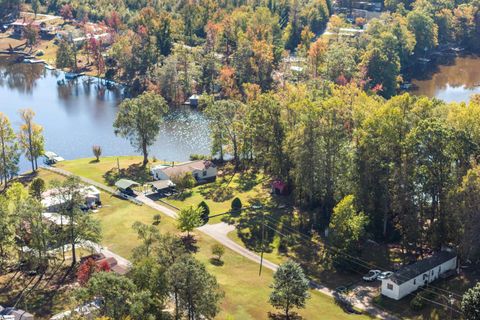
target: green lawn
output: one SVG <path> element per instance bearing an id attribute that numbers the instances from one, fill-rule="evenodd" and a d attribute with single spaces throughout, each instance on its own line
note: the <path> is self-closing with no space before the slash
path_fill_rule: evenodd
<path id="1" fill-rule="evenodd" d="M 225 297 L 221 306 L 222 310 L 217 319 L 266 319 L 268 311 L 273 311 L 268 303 L 269 285 L 272 281 L 272 272 L 265 269 L 260 278 L 258 274 L 259 265 L 227 249 L 222 259 L 224 262 L 224 266 L 214 266 L 208 261 L 211 257 L 210 249 L 216 240 L 197 232 L 199 250 L 195 256 L 207 265 L 209 271 L 215 275 L 225 293 Z M 103 239 L 101 243 L 116 253 L 129 258 L 133 248 L 138 245 L 138 240 L 131 226 L 135 221 L 140 221 L 151 224 L 154 214 L 158 213 L 147 206 L 138 206 L 134 204 L 103 193 L 102 197 L 103 207 L 94 216 L 102 226 Z M 308 301 L 306 309 L 299 312 L 305 319 L 368 319 L 370 317 L 345 314 L 339 307 L 334 304 L 332 299 L 313 290 L 311 294 L 312 298 Z M 162 221 L 159 226 L 160 233 L 177 233 L 174 220 L 162 215 Z M 54 176 L 50 173 L 41 170 L 39 175 L 47 180 L 51 180 Z M 94 177 L 90 171 L 90 177 Z"/>
<path id="2" fill-rule="evenodd" d="M 244 207 L 249 205 L 254 201 L 259 201 L 264 202 L 269 200 L 270 196 L 268 188 L 268 178 L 261 173 L 247 172 L 234 174 L 225 172 L 217 178 L 215 182 L 199 185 L 191 189 L 186 191 L 183 194 L 163 199 L 167 202 L 181 209 L 190 206 L 197 206 L 201 201 L 205 201 L 209 207 L 210 211 L 210 215 L 214 215 L 227 212 L 231 210 L 231 202 L 236 196 L 241 200 Z M 209 223 L 216 223 L 221 221 L 222 217 L 212 218 Z"/>
<path id="3" fill-rule="evenodd" d="M 103 184 L 112 185 L 112 181 L 120 177 L 126 177 L 139 182 L 144 182 L 149 178 L 148 167 L 142 169 L 141 164 L 143 157 L 137 156 L 117 156 L 113 157 L 101 157 L 99 163 L 93 158 L 84 158 L 73 160 L 69 160 L 58 163 L 54 166 L 58 168 L 64 169 L 80 176 L 88 178 Z M 161 162 L 150 162 L 153 164 L 157 164 Z M 118 172 L 118 168 L 120 168 L 120 173 Z"/>

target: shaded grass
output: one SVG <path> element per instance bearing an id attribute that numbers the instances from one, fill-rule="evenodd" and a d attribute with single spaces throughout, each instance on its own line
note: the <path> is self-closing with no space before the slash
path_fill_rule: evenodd
<path id="1" fill-rule="evenodd" d="M 217 241 L 197 231 L 195 233 L 198 249 L 194 256 L 204 263 L 209 271 L 215 275 L 221 287 L 225 292 L 225 297 L 221 304 L 221 311 L 216 319 L 225 319 L 229 317 L 236 319 L 267 319 L 267 312 L 275 312 L 268 303 L 269 287 L 272 281 L 272 274 L 271 270 L 263 269 L 262 276 L 258 276 L 259 265 L 226 248 L 225 253 L 222 257 L 223 265 L 219 266 L 210 264 L 211 254 L 211 246 Z M 102 228 L 103 237 L 102 244 L 111 250 L 127 258 L 131 257 L 132 251 L 139 243 L 137 236 L 131 226 L 136 221 L 152 224 L 154 215 L 159 212 L 145 206 L 137 206 L 131 203 L 106 194 L 102 194 L 103 207 L 94 216 L 99 222 Z M 307 303 L 306 309 L 298 311 L 306 319 L 358 319 L 362 320 L 370 317 L 345 314 L 339 307 L 335 305 L 331 298 L 313 290 L 310 292 L 312 297 Z M 175 221 L 167 216 L 162 216 L 162 220 L 158 227 L 162 234 L 169 232 L 175 234 L 179 233 L 175 226 Z M 42 175 L 45 171 L 41 169 L 40 176 L 47 178 Z"/>
<path id="2" fill-rule="evenodd" d="M 266 185 L 268 184 L 268 178 L 261 173 L 255 173 L 250 171 L 234 174 L 226 172 L 224 176 L 219 176 L 215 182 L 199 185 L 189 190 L 188 193 L 180 198 L 173 196 L 163 200 L 181 209 L 191 206 L 197 206 L 201 201 L 205 201 L 209 207 L 211 216 L 217 214 L 226 213 L 231 210 L 231 202 L 237 196 L 242 202 L 243 207 L 249 206 L 252 202 L 263 201 L 270 197 L 269 191 Z M 221 221 L 223 217 L 214 217 L 208 223 L 217 223 Z"/>

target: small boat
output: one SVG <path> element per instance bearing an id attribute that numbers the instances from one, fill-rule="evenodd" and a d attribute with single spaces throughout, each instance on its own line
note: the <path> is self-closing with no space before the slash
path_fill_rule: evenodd
<path id="1" fill-rule="evenodd" d="M 72 80 L 80 76 L 78 73 L 66 72 L 65 75 L 65 79 L 70 80 Z"/>
<path id="2" fill-rule="evenodd" d="M 418 58 L 418 62 L 423 63 L 421 64 L 426 64 L 430 62 L 431 60 L 427 58 Z"/>
<path id="3" fill-rule="evenodd" d="M 54 70 L 56 69 L 52 66 L 47 64 L 45 64 L 45 68 L 48 70 Z"/>
<path id="4" fill-rule="evenodd" d="M 50 151 L 45 151 L 43 157 L 44 155 L 44 163 L 48 165 L 50 165 L 54 164 L 58 162 L 64 161 L 64 158 L 63 158 L 59 156 L 55 153 Z"/>

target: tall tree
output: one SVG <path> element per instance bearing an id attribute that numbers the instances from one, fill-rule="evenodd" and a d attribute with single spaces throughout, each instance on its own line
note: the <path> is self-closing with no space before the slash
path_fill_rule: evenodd
<path id="1" fill-rule="evenodd" d="M 309 282 L 304 273 L 300 265 L 290 260 L 280 266 L 274 275 L 274 282 L 270 287 L 273 289 L 270 295 L 269 300 L 273 307 L 284 310 L 286 320 L 291 318 L 291 312 L 293 308 L 305 308 L 307 299 L 310 297 L 308 292 L 309 286 Z"/>
<path id="2" fill-rule="evenodd" d="M 201 217 L 203 212 L 202 208 L 201 208 L 191 206 L 181 210 L 178 219 L 178 228 L 183 232 L 187 231 L 187 237 L 189 236 L 191 231 L 198 227 L 202 225 L 202 221 Z"/>
<path id="3" fill-rule="evenodd" d="M 20 115 L 23 121 L 23 123 L 20 129 L 19 137 L 21 146 L 28 160 L 30 160 L 32 168 L 32 171 L 36 171 L 38 167 L 37 159 L 43 154 L 44 150 L 44 146 L 43 127 L 33 122 L 35 114 L 31 109 L 20 109 Z"/>
<path id="4" fill-rule="evenodd" d="M 355 254 L 361 240 L 365 234 L 365 230 L 368 220 L 366 216 L 363 212 L 358 212 L 354 203 L 355 199 L 353 195 L 348 195 L 335 206 L 329 227 L 330 233 L 329 239 L 331 244 L 335 249 L 331 251 L 335 265 L 342 267 L 346 267 L 344 256 L 346 254 Z"/>
<path id="5" fill-rule="evenodd" d="M 179 307 L 189 320 L 194 320 L 199 318 L 210 319 L 214 319 L 219 312 L 219 308 L 218 304 L 223 295 L 214 276 L 210 275 L 207 271 L 204 264 L 200 263 L 196 259 L 189 255 L 185 255 L 176 261 L 170 268 L 168 272 L 168 277 L 171 285 L 178 288 Z"/>
<path id="6" fill-rule="evenodd" d="M 148 162 L 148 149 L 155 141 L 160 130 L 160 126 L 163 117 L 167 110 L 167 105 L 164 99 L 160 96 L 151 92 L 146 92 L 135 98 L 131 99 L 127 99 L 122 102 L 119 108 L 115 121 L 113 125 L 115 134 L 120 136 L 129 140 L 132 146 L 142 153 L 144 158 L 143 163 L 144 167 Z"/>
<path id="7" fill-rule="evenodd" d="M 52 185 L 55 192 L 53 196 L 56 198 L 59 204 L 59 212 L 65 219 L 65 224 L 62 224 L 61 228 L 66 239 L 66 243 L 70 244 L 72 251 L 72 265 L 76 265 L 77 259 L 76 248 L 78 244 L 84 241 L 98 242 L 100 240 L 101 234 L 100 228 L 98 222 L 93 220 L 89 214 L 86 214 L 81 210 L 85 203 L 84 185 L 82 185 L 80 179 L 72 175 L 62 182 L 53 180 Z"/>
<path id="8" fill-rule="evenodd" d="M 153 246 L 159 241 L 160 235 L 157 227 L 153 225 L 147 225 L 141 222 L 137 221 L 131 226 L 137 233 L 138 237 L 142 242 L 142 244 L 134 249 L 134 256 L 137 260 L 143 257 L 149 258 L 153 250 Z"/>
<path id="9" fill-rule="evenodd" d="M 1 161 L 0 166 L 0 183 L 3 182 L 6 188 L 7 183 L 12 177 L 18 173 L 19 150 L 18 145 L 16 141 L 16 136 L 10 124 L 8 117 L 4 114 L 0 112 L 0 157 Z"/>

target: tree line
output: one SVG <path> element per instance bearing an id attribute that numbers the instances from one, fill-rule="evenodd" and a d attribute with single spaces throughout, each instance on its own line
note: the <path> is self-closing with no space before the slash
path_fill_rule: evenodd
<path id="1" fill-rule="evenodd" d="M 478 213 L 474 199 L 478 196 L 478 182 L 479 128 L 476 120 L 480 111 L 480 102 L 477 96 L 469 103 L 445 103 L 439 100 L 405 94 L 386 100 L 376 95 L 369 94 L 354 85 L 307 86 L 303 85 L 287 85 L 284 90 L 275 93 L 249 94 L 243 101 L 233 100 L 212 101 L 205 108 L 211 122 L 213 154 L 231 153 L 238 168 L 257 167 L 288 184 L 296 204 L 304 209 L 308 222 L 307 230 L 312 227 L 322 231 L 332 223 L 332 214 L 347 200 L 354 209 L 353 214 L 348 215 L 352 220 L 362 212 L 365 217 L 359 220 L 366 227 L 365 231 L 378 239 L 399 240 L 407 252 L 414 252 L 419 248 L 439 248 L 443 245 L 455 245 L 466 259 L 478 259 L 480 251 L 473 243 L 479 226 L 476 222 Z"/>
<path id="2" fill-rule="evenodd" d="M 0 183 L 6 184 L 19 173 L 19 169 L 18 164 L 22 152 L 30 162 L 33 173 L 38 169 L 38 159 L 44 152 L 44 146 L 43 127 L 33 121 L 35 114 L 31 109 L 21 109 L 19 113 L 22 123 L 17 134 L 12 127 L 9 118 L 0 111 Z"/>

